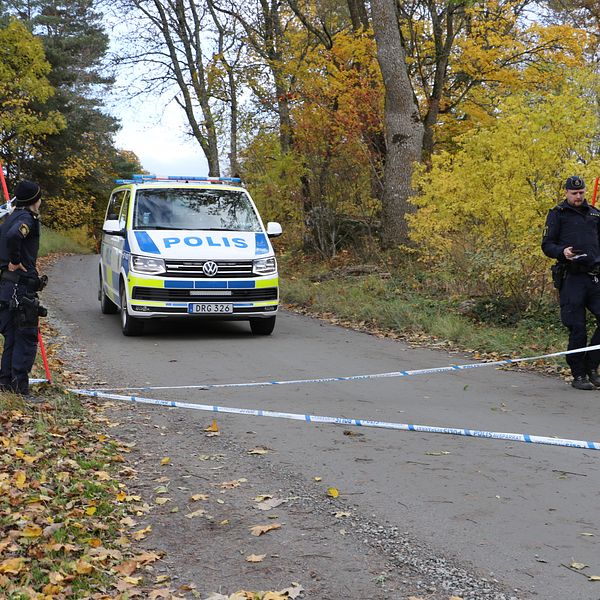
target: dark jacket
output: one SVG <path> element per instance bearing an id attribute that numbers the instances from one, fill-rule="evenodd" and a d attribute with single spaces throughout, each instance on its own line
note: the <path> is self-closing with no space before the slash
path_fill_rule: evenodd
<path id="1" fill-rule="evenodd" d="M 37 272 L 36 263 L 38 255 L 40 239 L 40 222 L 38 216 L 26 208 L 16 208 L 6 219 L 0 228 L 0 269 L 5 270 L 9 263 L 17 264 L 21 263 L 28 273 L 21 273 L 27 277 L 37 278 Z"/>
<path id="2" fill-rule="evenodd" d="M 579 209 L 573 207 L 565 200 L 550 210 L 547 216 L 545 228 L 541 246 L 545 255 L 567 264 L 570 270 L 588 270 L 593 267 L 600 265 L 600 211 L 585 201 Z M 563 250 L 568 247 L 572 247 L 577 253 L 588 255 L 574 261 L 569 261 L 564 257 Z"/>

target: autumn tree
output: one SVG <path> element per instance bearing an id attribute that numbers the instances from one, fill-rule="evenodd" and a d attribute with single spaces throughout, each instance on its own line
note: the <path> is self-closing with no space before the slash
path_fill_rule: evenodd
<path id="1" fill-rule="evenodd" d="M 440 281 L 451 281 L 455 291 L 476 295 L 510 298 L 516 308 L 523 308 L 544 286 L 547 263 L 539 248 L 546 212 L 562 198 L 562 187 L 567 176 L 577 173 L 591 181 L 600 169 L 598 150 L 600 120 L 597 105 L 600 82 L 597 74 L 587 71 L 569 74 L 551 94 L 524 91 L 499 103 L 497 119 L 487 127 L 470 130 L 457 140 L 458 151 L 452 153 L 444 151 L 433 156 L 431 171 L 420 169 L 414 181 L 421 193 L 412 200 L 419 210 L 410 217 L 410 235 L 424 263 L 437 274 Z"/>
<path id="2" fill-rule="evenodd" d="M 56 111 L 44 111 L 38 108 L 49 100 L 55 91 L 47 77 L 51 68 L 45 57 L 43 46 L 22 23 L 13 18 L 6 20 L 6 25 L 0 25 L 0 160 L 6 168 L 9 187 L 13 187 L 24 172 L 26 164 L 39 155 L 45 139 L 48 135 L 57 133 L 65 124 L 63 117 Z"/>
<path id="3" fill-rule="evenodd" d="M 248 83 L 264 109 L 267 109 L 276 116 L 281 150 L 284 154 L 290 150 L 293 137 L 293 127 L 290 115 L 290 105 L 293 76 L 287 63 L 291 57 L 289 52 L 290 36 L 296 28 L 290 26 L 292 15 L 291 10 L 285 10 L 285 5 L 278 0 L 253 0 L 249 1 L 231 0 L 214 0 L 213 4 L 216 10 L 233 18 L 240 24 L 242 31 L 242 39 L 252 56 L 262 62 L 267 70 L 267 77 L 256 71 L 256 78 L 248 78 Z"/>

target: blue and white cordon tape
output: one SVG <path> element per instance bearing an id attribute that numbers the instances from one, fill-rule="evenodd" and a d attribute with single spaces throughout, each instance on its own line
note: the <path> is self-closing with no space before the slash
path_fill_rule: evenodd
<path id="1" fill-rule="evenodd" d="M 111 390 L 107 388 L 103 390 L 93 389 L 85 389 L 69 390 L 79 395 L 148 404 L 213 412 L 298 420 L 307 422 L 346 425 L 455 435 L 559 446 L 585 449 L 600 450 L 600 442 L 566 439 L 525 434 L 483 431 L 471 429 L 452 428 L 365 420 L 361 419 L 278 412 L 254 409 L 246 409 L 213 405 L 189 403 L 107 393 Z M 321 383 L 359 380 L 450 372 L 487 366 L 501 366 L 600 349 L 600 344 L 583 348 L 538 356 L 480 363 L 376 374 L 329 378 L 224 384 L 169 386 L 153 386 L 133 388 L 111 388 L 123 390 L 191 389 L 206 389 L 240 387 L 249 387 L 290 384 Z"/>
<path id="2" fill-rule="evenodd" d="M 600 450 L 600 442 L 565 439 L 524 434 L 483 431 L 468 429 L 451 428 L 375 421 L 349 418 L 278 412 L 253 409 L 246 409 L 212 405 L 189 403 L 121 395 L 81 389 L 71 391 L 79 395 L 127 401 L 137 403 L 157 405 L 178 408 L 184 408 L 219 413 L 224 413 L 288 419 L 320 424 L 324 423 L 351 426 L 357 426 L 445 434 L 493 439 L 568 447 L 585 449 Z"/>
<path id="3" fill-rule="evenodd" d="M 163 390 L 194 389 L 204 390 L 222 388 L 234 388 L 257 387 L 277 385 L 296 385 L 314 383 L 320 383 L 341 382 L 422 375 L 465 370 L 484 367 L 509 365 L 578 353 L 595 350 L 600 350 L 600 344 L 583 348 L 536 356 L 495 361 L 421 369 L 373 374 L 310 379 L 236 383 L 162 386 L 126 387 L 102 388 L 91 388 L 87 391 L 140 391 Z"/>

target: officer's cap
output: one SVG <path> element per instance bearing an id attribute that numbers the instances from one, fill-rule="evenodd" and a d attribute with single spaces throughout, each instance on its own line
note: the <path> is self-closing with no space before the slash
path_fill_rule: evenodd
<path id="1" fill-rule="evenodd" d="M 41 196 L 41 189 L 38 184 L 24 179 L 23 181 L 19 182 L 15 190 L 15 201 L 17 206 L 27 206 L 33 204 L 39 200 Z"/>
<path id="2" fill-rule="evenodd" d="M 567 178 L 565 185 L 565 189 L 570 190 L 581 190 L 585 189 L 585 184 L 582 178 L 578 176 L 572 176 Z"/>

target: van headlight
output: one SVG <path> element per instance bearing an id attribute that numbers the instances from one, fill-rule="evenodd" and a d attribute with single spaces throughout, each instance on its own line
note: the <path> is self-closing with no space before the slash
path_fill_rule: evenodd
<path id="1" fill-rule="evenodd" d="M 266 275 L 273 274 L 277 272 L 277 265 L 275 257 L 271 257 L 269 258 L 257 259 L 253 261 L 253 273 L 257 275 Z"/>
<path id="2" fill-rule="evenodd" d="M 139 273 L 150 274 L 160 274 L 166 272 L 164 260 L 159 258 L 150 257 L 134 255 L 131 255 L 131 261 L 130 266 L 132 271 Z"/>

